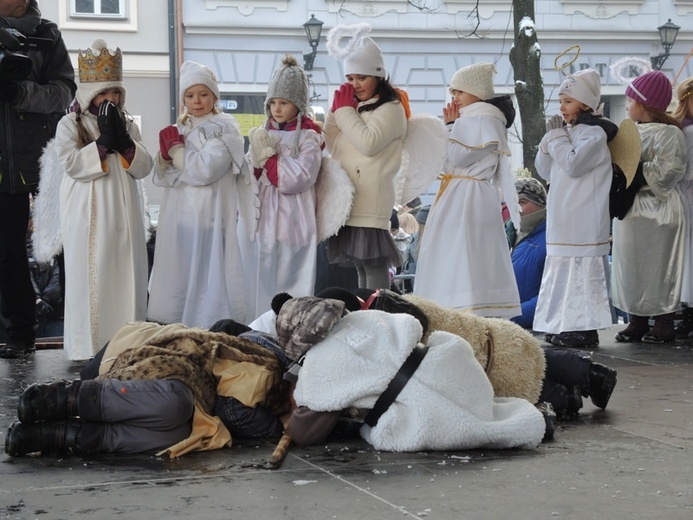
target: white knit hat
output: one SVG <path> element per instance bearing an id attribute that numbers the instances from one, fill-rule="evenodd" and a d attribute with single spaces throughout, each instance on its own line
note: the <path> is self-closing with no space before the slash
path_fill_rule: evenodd
<path id="1" fill-rule="evenodd" d="M 268 118 L 272 117 L 269 105 L 272 98 L 282 98 L 290 101 L 297 106 L 299 112 L 299 116 L 307 113 L 308 101 L 308 81 L 304 71 L 298 64 L 295 58 L 290 55 L 286 55 L 281 64 L 274 72 L 268 86 L 267 95 L 265 101 L 265 112 Z"/>
<path id="2" fill-rule="evenodd" d="M 329 54 L 337 59 L 343 60 L 343 71 L 346 76 L 351 74 L 373 76 L 381 78 L 385 78 L 387 74 L 382 53 L 377 44 L 367 35 L 371 30 L 371 26 L 365 23 L 350 25 L 339 25 L 330 30 L 327 37 L 326 46 Z M 345 46 L 341 47 L 339 42 L 344 38 L 350 38 Z"/>
<path id="3" fill-rule="evenodd" d="M 213 71 L 204 65 L 193 61 L 188 60 L 182 64 L 180 72 L 180 100 L 181 104 L 185 105 L 184 97 L 186 90 L 195 85 L 203 85 L 209 88 L 218 100 L 220 99 L 220 94 L 216 76 Z"/>
<path id="4" fill-rule="evenodd" d="M 561 85 L 559 91 L 559 95 L 564 95 L 583 103 L 595 111 L 599 105 L 601 84 L 600 75 L 596 70 L 588 68 L 576 72 L 565 79 Z"/>
<path id="5" fill-rule="evenodd" d="M 122 80 L 122 54 L 119 48 L 114 51 L 110 50 L 106 41 L 102 39 L 97 39 L 92 43 L 91 47 L 84 52 L 80 51 L 78 57 L 78 69 L 80 82 L 76 94 L 76 99 L 83 113 L 88 111 L 93 99 L 102 92 L 112 88 L 118 88 L 120 92 L 120 100 L 119 107 L 124 108 L 126 93 Z"/>
<path id="6" fill-rule="evenodd" d="M 465 92 L 475 96 L 481 100 L 487 100 L 493 98 L 495 94 L 493 82 L 493 76 L 496 72 L 496 68 L 492 63 L 486 62 L 479 62 L 458 70 L 453 76 L 450 85 L 450 89 Z"/>

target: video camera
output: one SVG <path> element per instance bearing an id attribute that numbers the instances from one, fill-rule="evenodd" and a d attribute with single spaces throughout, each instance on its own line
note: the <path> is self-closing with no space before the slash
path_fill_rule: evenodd
<path id="1" fill-rule="evenodd" d="M 26 79 L 30 74 L 32 66 L 32 60 L 23 54 L 18 53 L 18 51 L 46 51 L 51 49 L 53 43 L 52 39 L 33 37 L 27 37 L 15 29 L 4 27 L 0 27 L 0 80 L 19 80 Z"/>

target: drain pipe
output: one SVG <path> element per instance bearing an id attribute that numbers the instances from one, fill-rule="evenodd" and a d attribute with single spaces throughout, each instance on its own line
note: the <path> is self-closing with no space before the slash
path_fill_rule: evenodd
<path id="1" fill-rule="evenodd" d="M 176 8 L 177 0 L 168 0 L 169 44 L 169 75 L 170 123 L 174 124 L 177 117 L 178 106 L 177 85 L 178 67 L 177 50 L 178 46 L 177 23 Z"/>

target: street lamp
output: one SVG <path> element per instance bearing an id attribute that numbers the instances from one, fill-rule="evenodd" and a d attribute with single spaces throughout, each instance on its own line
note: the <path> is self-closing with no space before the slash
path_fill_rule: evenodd
<path id="1" fill-rule="evenodd" d="M 304 29 L 310 45 L 312 49 L 312 52 L 303 55 L 304 59 L 304 70 L 309 71 L 313 70 L 313 64 L 315 57 L 317 54 L 317 47 L 319 43 L 323 22 L 318 19 L 316 19 L 314 14 L 311 14 L 311 19 L 302 25 Z"/>
<path id="2" fill-rule="evenodd" d="M 674 44 L 678 33 L 680 29 L 680 27 L 673 23 L 668 18 L 668 22 L 658 27 L 661 43 L 665 51 L 656 56 L 651 56 L 651 62 L 653 70 L 660 70 L 669 56 L 670 50 Z"/>

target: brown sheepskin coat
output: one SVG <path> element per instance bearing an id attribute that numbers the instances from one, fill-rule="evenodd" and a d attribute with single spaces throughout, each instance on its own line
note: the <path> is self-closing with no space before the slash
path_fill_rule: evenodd
<path id="1" fill-rule="evenodd" d="M 98 379 L 141 380 L 174 379 L 183 382 L 191 388 L 198 403 L 206 413 L 211 414 L 220 381 L 215 365 L 217 358 L 238 363 L 248 363 L 268 368 L 274 376 L 262 403 L 271 410 L 285 408 L 288 394 L 286 383 L 282 382 L 283 371 L 279 362 L 272 352 L 246 339 L 199 329 L 185 327 L 179 324 L 163 326 L 149 323 L 140 323 L 123 327 L 111 342 L 122 351 L 115 352 L 107 348 Z M 139 338 L 143 335 L 148 338 L 143 344 Z"/>
<path id="2" fill-rule="evenodd" d="M 497 397 L 520 397 L 534 403 L 538 402 L 543 382 L 546 364 L 544 354 L 537 340 L 528 332 L 521 327 L 507 320 L 494 318 L 484 318 L 473 314 L 445 308 L 430 300 L 412 295 L 405 295 L 405 299 L 409 300 L 421 309 L 430 321 L 429 329 L 422 341 L 426 342 L 430 333 L 436 330 L 446 331 L 460 336 L 470 343 L 479 362 L 485 369 Z"/>

